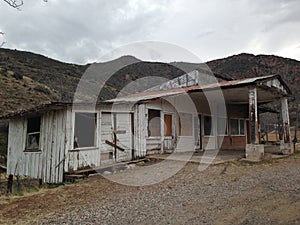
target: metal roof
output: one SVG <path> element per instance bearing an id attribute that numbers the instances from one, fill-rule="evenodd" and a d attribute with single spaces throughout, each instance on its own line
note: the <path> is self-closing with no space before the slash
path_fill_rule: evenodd
<path id="1" fill-rule="evenodd" d="M 279 75 L 266 75 L 268 76 L 263 76 L 250 78 L 246 78 L 229 81 L 215 83 L 203 85 L 197 85 L 185 87 L 169 89 L 167 90 L 147 91 L 133 94 L 122 97 L 115 98 L 115 99 L 108 100 L 105 102 L 120 102 L 118 103 L 125 102 L 137 102 L 156 99 L 159 98 L 178 95 L 185 94 L 190 92 L 199 91 L 209 91 L 215 89 L 221 88 L 221 89 L 238 87 L 247 86 L 257 85 L 264 81 L 266 81 L 274 79 L 278 79 L 285 89 L 288 95 L 292 94 L 291 93 L 288 87 L 283 81 Z"/>

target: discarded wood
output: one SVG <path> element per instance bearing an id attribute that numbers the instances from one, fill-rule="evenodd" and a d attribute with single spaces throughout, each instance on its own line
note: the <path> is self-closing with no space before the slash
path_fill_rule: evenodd
<path id="1" fill-rule="evenodd" d="M 2 170 L 6 172 L 7 171 L 7 167 L 6 167 L 2 165 L 0 165 L 0 170 Z"/>
<path id="2" fill-rule="evenodd" d="M 74 171 L 74 174 L 79 174 L 89 173 L 89 172 L 102 170 L 108 168 L 116 166 L 126 165 L 133 164 L 143 161 L 147 160 L 147 158 L 142 158 L 144 159 L 140 159 L 124 162 L 114 163 L 98 167 L 91 168 L 85 169 Z M 73 174 L 72 174 L 67 174 L 64 176 L 73 175 Z"/>
<path id="3" fill-rule="evenodd" d="M 116 148 L 121 151 L 125 151 L 125 149 L 115 144 L 114 143 L 107 140 L 105 140 L 105 143 L 111 146 Z"/>

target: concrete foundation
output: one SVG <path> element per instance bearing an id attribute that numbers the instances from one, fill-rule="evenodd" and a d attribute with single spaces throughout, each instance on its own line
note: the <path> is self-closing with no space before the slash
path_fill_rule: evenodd
<path id="1" fill-rule="evenodd" d="M 246 147 L 246 160 L 257 162 L 263 160 L 264 158 L 264 145 L 254 144 L 247 144 Z"/>
<path id="2" fill-rule="evenodd" d="M 282 153 L 287 155 L 292 154 L 294 153 L 294 149 L 291 143 L 284 143 L 283 140 L 280 144 L 280 150 Z"/>

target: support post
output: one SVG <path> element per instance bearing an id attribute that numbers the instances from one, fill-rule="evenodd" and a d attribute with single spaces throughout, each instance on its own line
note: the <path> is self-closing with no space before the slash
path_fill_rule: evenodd
<path id="1" fill-rule="evenodd" d="M 259 127 L 258 120 L 258 116 L 257 95 L 257 87 L 253 87 L 249 89 L 249 115 L 250 135 L 250 144 L 246 144 L 246 159 L 250 161 L 259 161 L 263 159 L 264 155 L 264 145 L 260 145 L 259 136 L 259 131 L 258 127 Z"/>
<path id="2" fill-rule="evenodd" d="M 258 123 L 258 119 L 257 100 L 257 89 L 255 88 L 253 88 L 249 90 L 249 113 L 250 131 L 250 138 L 251 144 L 259 144 L 259 140 Z"/>
<path id="3" fill-rule="evenodd" d="M 13 176 L 11 173 L 8 178 L 7 189 L 7 193 L 12 193 L 13 180 Z"/>
<path id="4" fill-rule="evenodd" d="M 293 153 L 291 142 L 290 127 L 289 113 L 288 106 L 288 102 L 287 97 L 285 97 L 281 99 L 281 109 L 283 125 L 283 140 L 281 140 L 280 148 L 283 154 L 289 154 Z"/>

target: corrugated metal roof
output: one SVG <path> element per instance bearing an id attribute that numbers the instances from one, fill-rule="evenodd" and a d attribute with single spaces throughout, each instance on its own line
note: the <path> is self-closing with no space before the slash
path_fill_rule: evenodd
<path id="1" fill-rule="evenodd" d="M 155 99 L 163 97 L 165 97 L 183 94 L 194 91 L 201 91 L 219 88 L 235 87 L 242 86 L 248 86 L 259 83 L 261 81 L 270 80 L 268 79 L 277 78 L 281 76 L 278 75 L 266 75 L 268 76 L 263 76 L 250 78 L 246 78 L 229 81 L 226 81 L 222 82 L 203 85 L 198 85 L 186 87 L 177 88 L 165 90 L 151 91 L 147 91 L 129 95 L 123 97 L 119 97 L 114 99 L 109 100 L 106 102 L 136 102 Z M 280 79 L 280 81 L 283 82 L 281 78 Z"/>

